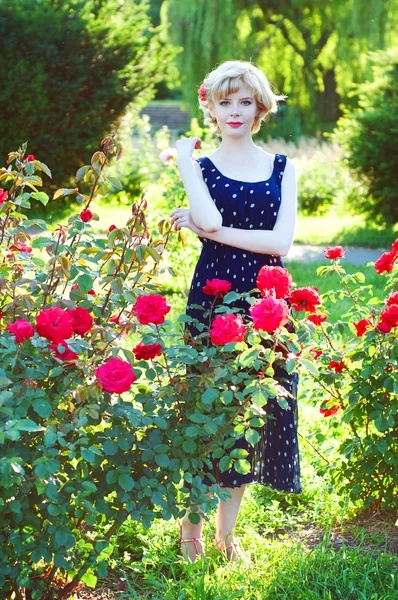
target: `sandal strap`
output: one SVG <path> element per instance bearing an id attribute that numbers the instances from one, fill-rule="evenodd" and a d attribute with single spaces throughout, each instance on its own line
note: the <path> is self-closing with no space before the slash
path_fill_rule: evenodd
<path id="1" fill-rule="evenodd" d="M 198 537 L 200 538 L 188 538 L 182 539 L 182 537 L 179 541 L 180 544 L 187 542 L 192 542 L 194 543 L 199 542 L 203 542 L 202 537 Z"/>

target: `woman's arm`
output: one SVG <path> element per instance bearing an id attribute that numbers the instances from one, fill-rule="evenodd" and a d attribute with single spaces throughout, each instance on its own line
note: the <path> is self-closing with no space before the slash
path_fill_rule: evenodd
<path id="1" fill-rule="evenodd" d="M 217 242 L 245 250 L 258 253 L 283 256 L 287 255 L 293 242 L 295 225 L 297 216 L 297 191 L 295 167 L 292 162 L 288 160 L 284 172 L 282 183 L 282 200 L 274 230 L 259 230 L 222 227 L 216 232 L 208 233 L 195 226 L 187 209 L 176 209 L 171 216 L 172 223 L 176 222 L 176 229 L 183 227 L 189 228 L 198 235 Z"/>
<path id="2" fill-rule="evenodd" d="M 182 138 L 176 142 L 177 152 L 177 163 L 186 193 L 192 218 L 197 227 L 207 233 L 219 231 L 222 226 L 222 217 L 215 204 L 203 179 L 202 172 L 200 165 L 197 161 L 192 160 L 192 153 L 195 146 L 200 141 L 199 138 Z"/>

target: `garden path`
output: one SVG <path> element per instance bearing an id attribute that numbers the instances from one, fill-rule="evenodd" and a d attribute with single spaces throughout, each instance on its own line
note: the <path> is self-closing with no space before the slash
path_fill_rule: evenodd
<path id="1" fill-rule="evenodd" d="M 325 260 L 325 262 L 329 262 L 324 255 L 324 250 L 327 246 L 326 245 L 320 246 L 316 245 L 302 244 L 297 243 L 292 246 L 288 255 L 283 260 L 287 262 L 290 261 L 300 261 L 304 262 L 319 261 Z M 365 265 L 369 262 L 373 261 L 375 262 L 382 254 L 389 250 L 383 249 L 375 249 L 344 245 L 344 250 L 348 250 L 344 258 L 346 262 L 349 262 L 356 265 Z"/>

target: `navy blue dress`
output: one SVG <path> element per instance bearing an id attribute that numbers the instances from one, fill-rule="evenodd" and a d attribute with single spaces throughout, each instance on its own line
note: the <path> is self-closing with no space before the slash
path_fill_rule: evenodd
<path id="1" fill-rule="evenodd" d="M 270 399 L 263 409 L 274 418 L 268 419 L 260 432 L 261 438 L 254 448 L 243 439 L 237 440 L 235 447 L 243 447 L 248 450 L 251 464 L 251 472 L 246 475 L 238 474 L 233 468 L 220 474 L 214 467 L 214 474 L 222 487 L 238 487 L 243 484 L 255 482 L 271 486 L 278 490 L 293 493 L 301 492 L 299 453 L 297 433 L 298 421 L 297 394 L 298 373 L 288 374 L 282 367 L 276 366 L 275 377 L 293 396 L 286 398 L 290 409 L 281 409 L 276 399 Z M 257 229 L 272 230 L 276 222 L 281 202 L 281 183 L 287 159 L 285 155 L 275 154 L 272 176 L 267 180 L 249 183 L 226 177 L 219 171 L 208 157 L 199 158 L 204 180 L 215 203 L 223 218 L 223 226 L 240 229 Z M 203 246 L 193 277 L 187 303 L 187 314 L 203 322 L 203 312 L 191 306 L 196 304 L 208 309 L 214 298 L 204 293 L 202 289 L 207 280 L 215 278 L 227 280 L 232 283 L 231 291 L 247 292 L 255 288 L 258 271 L 263 265 L 284 266 L 280 256 L 267 255 L 244 250 L 216 242 L 205 238 L 200 238 Z M 245 300 L 233 303 L 247 314 L 250 307 Z M 193 324 L 188 324 L 187 328 L 192 335 L 196 335 L 198 331 Z"/>

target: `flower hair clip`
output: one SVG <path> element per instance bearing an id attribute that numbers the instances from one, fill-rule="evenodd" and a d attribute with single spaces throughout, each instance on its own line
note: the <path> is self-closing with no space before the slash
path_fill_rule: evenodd
<path id="1" fill-rule="evenodd" d="M 198 94 L 199 98 L 202 102 L 206 101 L 206 90 L 205 85 L 203 82 L 198 90 Z"/>

